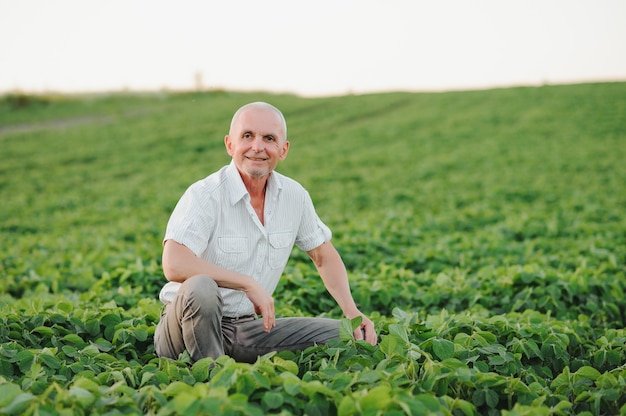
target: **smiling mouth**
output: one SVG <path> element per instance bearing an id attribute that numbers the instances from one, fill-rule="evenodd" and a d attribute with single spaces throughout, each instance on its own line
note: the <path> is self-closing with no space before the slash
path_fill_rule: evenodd
<path id="1" fill-rule="evenodd" d="M 268 158 L 258 157 L 245 157 L 249 160 L 253 161 L 260 162 L 268 160 Z"/>

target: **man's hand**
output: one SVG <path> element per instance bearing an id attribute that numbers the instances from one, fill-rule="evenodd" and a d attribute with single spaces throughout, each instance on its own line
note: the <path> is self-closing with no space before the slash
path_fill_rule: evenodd
<path id="1" fill-rule="evenodd" d="M 262 315 L 265 332 L 269 332 L 275 325 L 275 320 L 274 299 L 254 280 L 249 290 L 244 290 L 249 300 L 253 303 L 256 313 Z"/>
<path id="2" fill-rule="evenodd" d="M 365 316 L 366 315 L 361 314 L 362 320 L 361 324 L 356 329 L 354 332 L 354 336 L 356 340 L 364 340 L 372 345 L 376 345 L 377 341 L 377 334 L 376 334 L 373 322 Z"/>

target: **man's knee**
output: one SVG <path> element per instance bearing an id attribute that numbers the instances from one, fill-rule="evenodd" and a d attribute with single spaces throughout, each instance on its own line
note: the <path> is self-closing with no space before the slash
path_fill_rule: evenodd
<path id="1" fill-rule="evenodd" d="M 211 278 L 205 275 L 197 275 L 189 278 L 181 285 L 178 295 L 183 302 L 185 308 L 191 308 L 195 310 L 202 310 L 206 313 L 214 313 L 221 312 L 222 303 L 222 299 L 218 289 L 217 283 Z"/>

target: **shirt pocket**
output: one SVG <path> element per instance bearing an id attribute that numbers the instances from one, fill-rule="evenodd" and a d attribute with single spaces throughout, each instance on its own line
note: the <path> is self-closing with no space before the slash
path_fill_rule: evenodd
<path id="1" fill-rule="evenodd" d="M 246 266 L 249 259 L 248 240 L 246 237 L 235 237 L 227 236 L 227 237 L 218 237 L 218 245 L 220 252 L 220 254 L 216 260 L 217 265 L 226 269 L 236 271 L 245 269 Z"/>
<path id="2" fill-rule="evenodd" d="M 246 237 L 218 237 L 218 245 L 221 251 L 225 253 L 240 253 L 246 251 L 247 239 Z"/>
<path id="3" fill-rule="evenodd" d="M 285 266 L 289 258 L 294 242 L 294 238 L 291 232 L 280 232 L 276 233 L 270 233 L 268 237 L 269 243 L 269 263 L 272 268 L 279 268 Z"/>

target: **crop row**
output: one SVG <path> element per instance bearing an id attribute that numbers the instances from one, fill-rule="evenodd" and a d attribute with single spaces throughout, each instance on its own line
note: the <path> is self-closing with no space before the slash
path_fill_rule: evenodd
<path id="1" fill-rule="evenodd" d="M 519 414 L 530 414 L 543 406 L 558 414 L 571 412 L 616 413 L 626 404 L 625 330 L 621 329 L 599 330 L 589 320 L 562 321 L 537 312 L 511 313 L 497 316 L 442 313 L 422 316 L 395 309 L 393 318 L 380 320 L 381 343 L 375 347 L 350 339 L 351 321 L 342 320 L 342 340 L 296 353 L 269 354 L 253 364 L 236 363 L 228 358 L 201 360 L 193 365 L 186 355 L 175 361 L 155 357 L 151 340 L 159 310 L 158 304 L 145 300 L 134 310 L 125 310 L 111 301 L 96 308 L 80 308 L 69 302 L 50 305 L 43 301 L 34 302 L 20 311 L 2 312 L 0 324 L 0 371 L 2 375 L 0 412 L 7 414 L 71 411 L 76 414 L 101 413 L 159 414 L 180 410 L 212 412 L 218 410 L 226 414 L 265 414 L 282 409 L 294 414 L 357 414 L 378 411 L 421 414 L 427 410 L 469 414 L 494 412 L 505 407 Z"/>

